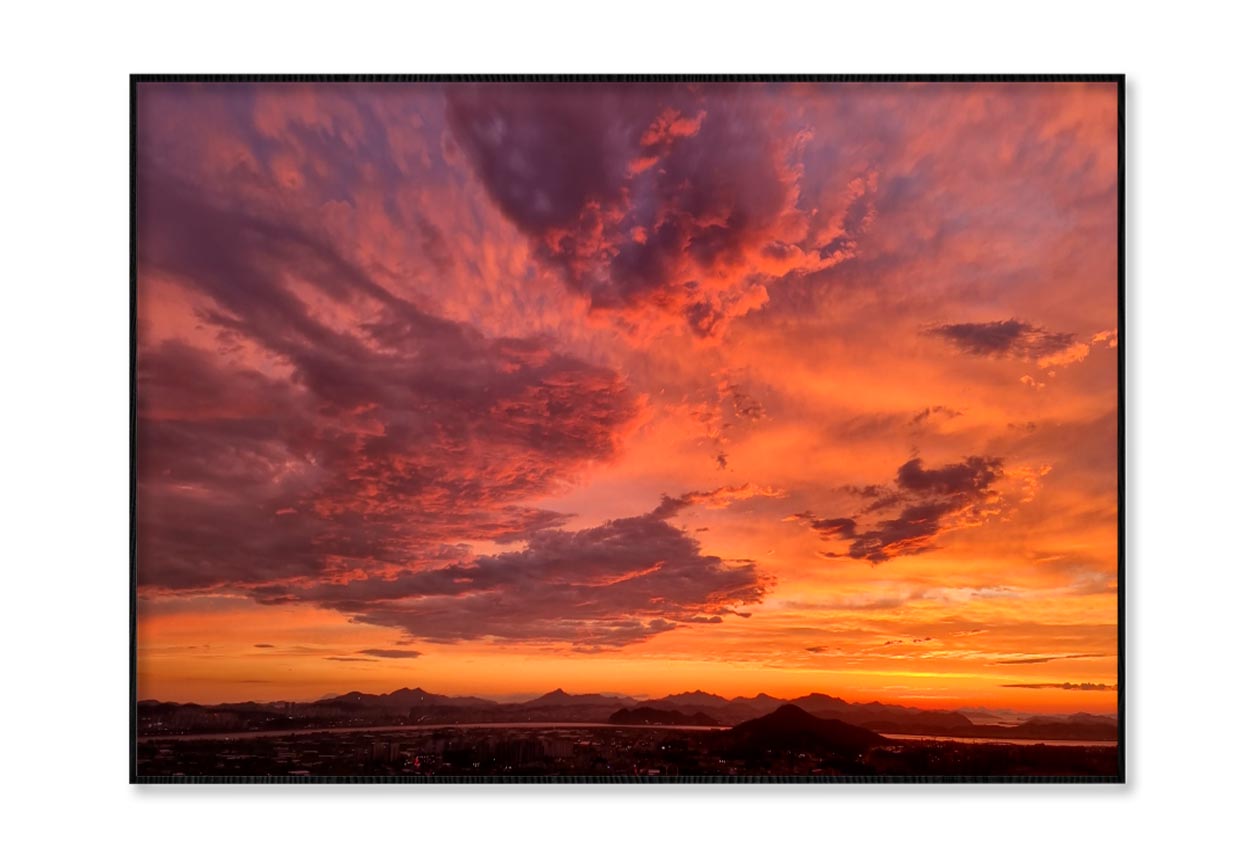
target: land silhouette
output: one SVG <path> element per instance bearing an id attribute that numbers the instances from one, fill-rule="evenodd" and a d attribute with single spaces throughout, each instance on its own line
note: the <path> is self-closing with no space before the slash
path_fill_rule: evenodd
<path id="1" fill-rule="evenodd" d="M 212 704 L 141 701 L 137 709 L 140 736 L 336 727 L 529 723 L 604 723 L 646 725 L 732 727 L 790 705 L 820 719 L 833 720 L 885 734 L 1021 740 L 1116 741 L 1119 733 L 1116 717 L 1085 713 L 1030 716 L 1008 725 L 977 722 L 959 711 L 922 709 L 878 702 L 858 703 L 816 692 L 788 699 L 763 694 L 729 699 L 699 690 L 643 700 L 615 694 L 571 694 L 560 688 L 523 702 L 498 702 L 471 696 L 445 696 L 413 687 L 382 694 L 351 692 L 310 702 L 245 702 Z"/>
<path id="2" fill-rule="evenodd" d="M 395 776 L 432 778 L 575 777 L 604 781 L 629 778 L 788 777 L 1068 778 L 1114 782 L 1118 777 L 1117 719 L 1089 714 L 1032 717 L 1012 724 L 978 724 L 962 713 L 879 703 L 854 703 L 816 692 L 788 700 L 763 694 L 729 699 L 697 691 L 644 700 L 610 694 L 572 694 L 559 689 L 527 701 L 511 702 L 430 693 L 415 687 L 382 694 L 352 692 L 309 702 L 245 702 L 210 705 L 148 701 L 138 703 L 137 777 L 155 780 L 174 777 Z"/>
<path id="3" fill-rule="evenodd" d="M 606 782 L 644 778 L 662 780 L 802 778 L 827 780 L 884 778 L 987 779 L 1041 778 L 1114 782 L 1119 779 L 1118 749 L 1107 742 L 1078 739 L 1038 742 L 1021 736 L 1030 731 L 1117 735 L 1113 720 L 1032 721 L 1015 726 L 983 726 L 896 705 L 844 703 L 822 694 L 803 696 L 809 706 L 826 705 L 826 716 L 765 695 L 725 700 L 707 694 L 678 700 L 639 701 L 600 694 L 569 694 L 559 690 L 522 703 L 493 703 L 489 700 L 452 698 L 410 689 L 382 695 L 353 693 L 308 703 L 242 703 L 208 706 L 143 702 L 135 762 L 140 780 L 312 777 L 398 777 L 414 780 L 488 780 L 501 777 L 568 778 Z M 926 728 L 946 722 L 945 733 L 1000 729 L 1000 736 L 890 734 L 873 729 L 900 728 L 893 718 Z M 872 724 L 858 724 L 832 716 L 832 709 L 873 718 Z M 732 726 L 726 720 L 751 714 Z M 701 704 L 708 710 L 683 711 Z"/>

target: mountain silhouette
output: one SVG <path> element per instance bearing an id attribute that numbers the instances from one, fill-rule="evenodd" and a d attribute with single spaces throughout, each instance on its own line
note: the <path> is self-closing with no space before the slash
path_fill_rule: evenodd
<path id="1" fill-rule="evenodd" d="M 451 697 L 426 692 L 420 688 L 401 688 L 388 694 L 367 694 L 356 691 L 326 699 L 318 700 L 314 705 L 333 706 L 343 708 L 362 708 L 406 712 L 418 707 L 451 706 L 479 708 L 493 706 L 497 703 L 474 697 Z"/>
<path id="2" fill-rule="evenodd" d="M 608 722 L 620 725 L 674 725 L 697 726 L 719 726 L 718 721 L 703 713 L 686 714 L 682 712 L 645 706 L 629 709 L 623 708 L 610 715 Z"/>
<path id="3" fill-rule="evenodd" d="M 859 752 L 873 745 L 888 743 L 888 739 L 868 729 L 839 721 L 819 718 L 792 704 L 786 704 L 769 714 L 737 725 L 727 733 L 728 740 L 735 745 L 759 750 L 830 751 L 845 753 Z"/>
<path id="4" fill-rule="evenodd" d="M 723 708 L 728 704 L 728 700 L 720 696 L 699 690 L 668 695 L 649 704 L 655 706 L 666 704 L 695 707 Z"/>
<path id="5" fill-rule="evenodd" d="M 840 698 L 820 693 L 812 693 L 791 700 L 791 704 L 795 705 L 811 713 L 816 713 L 830 711 L 844 711 L 850 707 L 849 703 Z"/>
<path id="6" fill-rule="evenodd" d="M 571 694 L 559 688 L 534 699 L 519 704 L 519 708 L 536 707 L 602 705 L 609 705 L 620 706 L 637 704 L 634 700 L 619 696 L 609 696 L 601 694 Z"/>
<path id="7" fill-rule="evenodd" d="M 643 718 L 648 725 L 734 725 L 767 718 L 789 705 L 813 718 L 879 733 L 1018 740 L 1116 741 L 1119 733 L 1117 716 L 1085 713 L 1031 716 L 998 712 L 1003 718 L 1023 720 L 1014 724 L 976 724 L 966 715 L 956 711 L 923 709 L 877 702 L 857 703 L 814 692 L 789 701 L 762 693 L 730 700 L 698 689 L 643 701 L 617 694 L 571 694 L 560 688 L 525 702 L 501 702 L 469 696 L 445 696 L 414 687 L 377 695 L 355 691 L 307 702 L 235 702 L 210 705 L 145 700 L 138 703 L 139 725 L 144 732 L 201 732 L 357 725 L 495 723 L 523 722 L 602 723 L 619 710 L 646 708 L 653 712 Z M 667 724 L 665 714 L 675 714 Z M 984 710 L 978 718 L 989 719 Z"/>

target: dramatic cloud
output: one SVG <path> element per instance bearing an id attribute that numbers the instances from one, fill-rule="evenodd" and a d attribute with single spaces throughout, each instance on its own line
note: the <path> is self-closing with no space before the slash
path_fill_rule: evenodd
<path id="1" fill-rule="evenodd" d="M 863 515 L 874 519 L 868 524 L 856 517 L 820 518 L 808 510 L 788 518 L 806 524 L 825 541 L 850 540 L 847 556 L 877 564 L 899 556 L 924 552 L 936 549 L 938 536 L 949 530 L 979 524 L 1000 496 L 990 487 L 1004 475 L 1003 461 L 997 458 L 971 456 L 960 462 L 933 469 L 926 469 L 920 459 L 913 459 L 899 466 L 894 486 L 873 486 L 857 488 L 854 492 L 874 499 L 863 509 Z"/>
<path id="2" fill-rule="evenodd" d="M 1038 360 L 1046 360 L 1069 350 L 1079 342 L 1074 334 L 1050 332 L 1042 328 L 1014 319 L 1000 321 L 939 325 L 926 330 L 927 334 L 943 338 L 961 351 L 977 356 L 1010 357 Z M 1081 345 L 1085 356 L 1088 350 L 1086 345 Z"/>
<path id="3" fill-rule="evenodd" d="M 719 623 L 725 615 L 743 615 L 739 608 L 761 601 L 768 583 L 751 560 L 728 561 L 701 553 L 699 542 L 667 521 L 681 508 L 698 503 L 711 504 L 751 494 L 749 487 L 665 498 L 654 511 L 577 531 L 543 530 L 533 533 L 526 548 L 431 569 L 339 583 L 266 590 L 268 594 L 294 598 L 347 612 L 360 622 L 396 627 L 428 641 L 443 642 L 484 638 L 525 643 L 569 643 L 585 650 L 628 645 L 683 625 Z"/>
<path id="4" fill-rule="evenodd" d="M 172 277 L 202 297 L 201 322 L 217 330 L 217 352 L 169 339 L 140 348 L 137 461 L 140 494 L 138 565 L 140 584 L 191 588 L 338 572 L 369 571 L 452 556 L 446 543 L 464 538 L 510 541 L 566 520 L 563 515 L 516 504 L 543 492 L 587 462 L 609 458 L 638 407 L 635 398 L 616 373 L 562 354 L 540 339 L 490 339 L 469 327 L 430 316 L 376 283 L 369 275 L 295 225 L 236 210 L 151 169 L 140 168 L 138 207 L 145 237 L 139 248 L 144 275 Z"/>
<path id="5" fill-rule="evenodd" d="M 835 210 L 799 209 L 800 151 L 807 137 L 803 127 L 785 131 L 773 126 L 769 101 L 744 89 L 700 90 L 677 86 L 601 86 L 593 99 L 564 86 L 460 86 L 449 99 L 448 123 L 499 208 L 532 240 L 536 255 L 562 272 L 570 287 L 588 298 L 593 309 L 627 315 L 634 324 L 660 315 L 686 325 L 697 337 L 719 336 L 728 321 L 766 303 L 769 284 L 793 273 L 811 272 L 835 266 L 851 254 L 842 228 L 828 234 L 818 227 L 833 217 L 849 218 L 851 228 L 870 218 L 869 207 L 844 198 Z"/>
<path id="6" fill-rule="evenodd" d="M 1116 86 L 915 85 L 143 84 L 136 99 L 136 561 L 142 694 L 160 698 L 287 699 L 414 683 L 441 693 L 516 693 L 544 687 L 660 695 L 694 686 L 798 696 L 838 680 L 847 698 L 926 697 L 929 704 L 1004 706 L 1023 695 L 986 677 L 1011 665 L 1060 683 L 1112 683 L 1116 669 L 1117 497 L 1117 93 Z M 1115 694 L 1060 687 L 1027 697 L 1039 708 L 1109 708 Z"/>

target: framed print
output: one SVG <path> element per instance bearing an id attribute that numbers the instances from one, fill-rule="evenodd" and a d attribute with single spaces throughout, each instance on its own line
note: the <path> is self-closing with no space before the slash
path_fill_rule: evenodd
<path id="1" fill-rule="evenodd" d="M 1123 76 L 138 76 L 132 77 L 132 782 L 1123 782 Z"/>

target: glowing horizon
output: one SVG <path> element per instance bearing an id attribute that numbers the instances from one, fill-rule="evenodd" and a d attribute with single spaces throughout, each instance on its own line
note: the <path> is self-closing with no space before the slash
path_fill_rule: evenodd
<path id="1" fill-rule="evenodd" d="M 1115 713 L 1118 665 L 1118 207 L 1117 84 L 139 84 L 136 112 L 138 696 L 194 702 L 297 700 L 415 686 L 436 693 L 510 699 L 561 689 L 654 698 L 685 691 L 790 697 L 813 693 L 921 707 Z"/>

